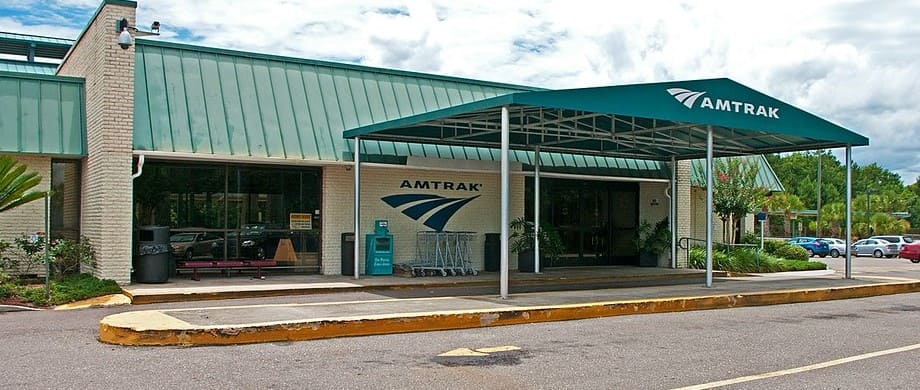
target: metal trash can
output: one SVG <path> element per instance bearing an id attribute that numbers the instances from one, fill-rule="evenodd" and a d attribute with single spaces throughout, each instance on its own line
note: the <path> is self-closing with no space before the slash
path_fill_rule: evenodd
<path id="1" fill-rule="evenodd" d="M 484 269 L 488 272 L 497 272 L 500 270 L 501 254 L 501 233 L 485 233 L 484 254 Z"/>
<path id="2" fill-rule="evenodd" d="M 355 272 L 354 267 L 355 263 L 354 250 L 355 241 L 354 237 L 354 233 L 341 233 L 341 274 L 353 276 Z"/>
<path id="3" fill-rule="evenodd" d="M 173 262 L 169 240 L 169 227 L 165 226 L 143 226 L 138 229 L 137 246 L 137 254 L 134 260 L 134 281 L 141 283 L 163 283 L 167 281 L 173 267 Z"/>

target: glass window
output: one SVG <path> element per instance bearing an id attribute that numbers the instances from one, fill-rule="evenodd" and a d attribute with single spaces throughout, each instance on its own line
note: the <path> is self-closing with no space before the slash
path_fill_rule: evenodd
<path id="1" fill-rule="evenodd" d="M 312 266 L 318 271 L 318 252 L 321 227 L 320 208 L 321 172 L 320 168 L 241 166 L 219 164 L 202 164 L 154 161 L 145 163 L 144 174 L 134 181 L 135 211 L 135 225 L 168 225 L 173 234 L 182 232 L 211 234 L 223 239 L 211 250 L 213 258 L 273 258 L 281 239 L 290 239 L 298 258 L 295 264 L 286 265 Z M 300 222 L 306 217 L 311 223 L 291 225 L 292 215 L 296 215 Z"/>
<path id="2" fill-rule="evenodd" d="M 55 238 L 65 238 L 73 240 L 80 238 L 81 174 L 81 162 L 77 160 L 52 160 L 51 181 L 52 196 L 51 201 L 51 212 L 50 237 Z"/>

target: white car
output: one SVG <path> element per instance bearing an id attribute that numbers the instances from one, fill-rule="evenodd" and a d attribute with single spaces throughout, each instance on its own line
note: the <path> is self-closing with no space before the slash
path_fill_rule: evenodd
<path id="1" fill-rule="evenodd" d="M 904 246 L 913 242 L 913 241 L 910 237 L 897 235 L 879 235 L 875 236 L 868 237 L 871 239 L 879 239 L 884 240 L 897 245 L 898 247 L 898 252 Z"/>
<path id="2" fill-rule="evenodd" d="M 827 242 L 829 246 L 829 254 L 832 258 L 836 258 L 840 256 L 845 255 L 846 251 L 846 243 L 844 240 L 835 238 L 820 238 L 820 240 Z"/>

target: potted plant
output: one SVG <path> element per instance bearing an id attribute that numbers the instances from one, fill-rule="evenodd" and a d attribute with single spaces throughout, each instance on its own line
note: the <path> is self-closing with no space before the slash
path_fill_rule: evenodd
<path id="1" fill-rule="evenodd" d="M 511 222 L 509 226 L 512 231 L 509 246 L 510 251 L 518 253 L 518 269 L 522 272 L 538 272 L 535 266 L 534 249 L 534 224 L 523 217 L 519 217 Z M 541 223 L 539 233 L 541 261 L 541 265 L 557 260 L 564 249 L 561 238 L 553 228 Z"/>
<path id="2" fill-rule="evenodd" d="M 639 266 L 658 266 L 658 260 L 661 254 L 670 248 L 671 242 L 671 234 L 667 217 L 654 224 L 649 223 L 647 220 L 643 220 L 638 227 L 635 242 L 639 257 Z"/>

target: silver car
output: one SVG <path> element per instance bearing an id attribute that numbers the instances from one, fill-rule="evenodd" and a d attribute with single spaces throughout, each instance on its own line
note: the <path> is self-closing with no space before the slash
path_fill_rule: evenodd
<path id="1" fill-rule="evenodd" d="M 836 258 L 846 253 L 846 243 L 844 240 L 835 238 L 820 238 L 820 240 L 827 242 L 829 246 L 829 254 L 832 258 Z"/>
<path id="2" fill-rule="evenodd" d="M 880 235 L 878 236 L 872 236 L 868 238 L 873 239 L 879 239 L 884 240 L 897 245 L 899 250 L 904 246 L 913 242 L 911 238 L 907 236 L 893 235 Z"/>
<path id="3" fill-rule="evenodd" d="M 854 256 L 872 256 L 878 258 L 884 257 L 891 258 L 899 255 L 899 251 L 898 244 L 891 243 L 885 240 L 879 239 L 873 239 L 863 239 L 855 242 L 851 248 Z"/>

